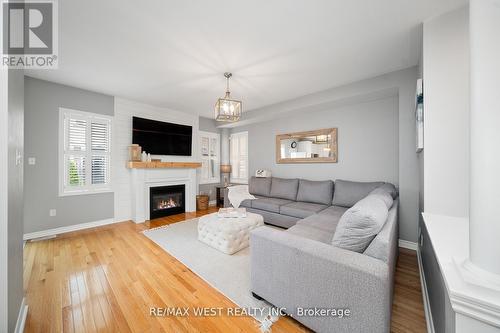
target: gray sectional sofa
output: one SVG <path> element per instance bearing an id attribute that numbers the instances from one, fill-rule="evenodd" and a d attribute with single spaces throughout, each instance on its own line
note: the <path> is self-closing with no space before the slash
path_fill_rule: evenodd
<path id="1" fill-rule="evenodd" d="M 245 201 L 241 204 L 249 211 L 262 215 L 266 223 L 288 229 L 282 230 L 265 226 L 253 230 L 250 236 L 251 268 L 251 287 L 255 297 L 261 298 L 278 307 L 283 307 L 295 319 L 317 332 L 389 332 L 395 267 L 398 247 L 398 201 L 395 186 L 381 182 L 364 183 L 339 180 L 318 182 L 298 179 L 264 178 L 252 178 L 249 183 L 249 191 L 258 199 Z M 362 229 L 378 218 L 379 225 L 375 233 L 366 238 Z M 303 310 L 330 309 L 329 316 L 300 315 Z M 332 309 L 349 309 L 349 315 L 342 318 L 332 315 Z M 339 234 L 338 229 L 342 229 L 343 236 Z"/>

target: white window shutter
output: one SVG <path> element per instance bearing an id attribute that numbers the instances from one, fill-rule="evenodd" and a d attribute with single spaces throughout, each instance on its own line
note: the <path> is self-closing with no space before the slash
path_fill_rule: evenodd
<path id="1" fill-rule="evenodd" d="M 94 122 L 94 120 L 91 124 L 91 147 L 92 151 L 109 152 L 109 124 L 102 122 Z"/>
<path id="2" fill-rule="evenodd" d="M 104 185 L 109 183 L 109 158 L 106 156 L 93 155 L 91 162 L 91 185 Z"/>
<path id="3" fill-rule="evenodd" d="M 220 134 L 211 132 L 199 131 L 200 145 L 200 157 L 202 165 L 200 175 L 200 184 L 220 183 Z"/>
<path id="4" fill-rule="evenodd" d="M 69 195 L 110 190 L 111 135 L 111 118 L 106 116 L 85 112 L 60 108 L 60 113 L 61 135 L 60 152 L 61 165 L 60 195 Z"/>
<path id="5" fill-rule="evenodd" d="M 248 165 L 247 161 L 248 157 L 248 151 L 247 153 L 248 146 L 247 137 L 246 135 L 242 135 L 240 136 L 239 149 L 239 156 L 240 164 L 239 162 L 240 172 L 240 179 L 248 179 L 248 171 L 247 169 Z"/>
<path id="6" fill-rule="evenodd" d="M 231 182 L 240 183 L 248 183 L 248 132 L 241 132 L 237 133 L 231 134 L 230 139 L 230 160 L 232 168 L 231 178 Z"/>
<path id="7" fill-rule="evenodd" d="M 110 127 L 109 122 L 103 121 L 91 120 L 90 140 L 90 144 L 92 152 L 91 163 L 91 185 L 105 185 L 109 183 L 109 173 L 110 165 L 109 161 L 110 131 Z"/>
<path id="8" fill-rule="evenodd" d="M 71 187 L 80 187 L 85 186 L 86 182 L 86 161 L 85 156 L 77 155 L 65 155 L 66 182 L 66 186 Z"/>
<path id="9" fill-rule="evenodd" d="M 86 120 L 76 118 L 69 117 L 67 120 L 67 124 L 68 128 L 67 132 L 68 138 L 67 137 L 68 146 L 68 150 L 73 151 L 86 151 L 87 124 Z"/>

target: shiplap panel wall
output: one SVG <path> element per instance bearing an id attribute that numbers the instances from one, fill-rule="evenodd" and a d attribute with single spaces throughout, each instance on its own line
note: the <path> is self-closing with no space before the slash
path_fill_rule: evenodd
<path id="1" fill-rule="evenodd" d="M 198 155 L 198 136 L 199 120 L 198 116 L 168 109 L 135 102 L 119 98 L 115 98 L 115 113 L 113 126 L 112 153 L 112 184 L 114 192 L 114 199 L 115 221 L 123 221 L 131 219 L 132 214 L 131 193 L 131 171 L 125 167 L 128 160 L 128 147 L 132 142 L 132 117 L 134 116 L 161 121 L 176 123 L 185 125 L 189 125 L 193 127 L 193 138 L 192 157 L 174 156 L 155 156 L 155 158 L 160 158 L 164 161 L 199 161 Z"/>

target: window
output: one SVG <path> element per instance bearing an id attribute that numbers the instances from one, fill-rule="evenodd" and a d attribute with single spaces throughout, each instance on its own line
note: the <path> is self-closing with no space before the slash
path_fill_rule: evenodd
<path id="1" fill-rule="evenodd" d="M 94 193 L 110 191 L 111 133 L 112 118 L 107 116 L 68 109 L 60 108 L 59 133 L 59 193 L 61 196 Z"/>
<path id="2" fill-rule="evenodd" d="M 200 151 L 202 167 L 201 168 L 201 173 L 200 184 L 220 183 L 220 134 L 214 133 L 199 131 L 200 143 Z"/>
<path id="3" fill-rule="evenodd" d="M 233 183 L 248 183 L 248 132 L 241 132 L 239 133 L 234 133 L 230 135 L 230 161 L 232 169 L 230 180 Z"/>

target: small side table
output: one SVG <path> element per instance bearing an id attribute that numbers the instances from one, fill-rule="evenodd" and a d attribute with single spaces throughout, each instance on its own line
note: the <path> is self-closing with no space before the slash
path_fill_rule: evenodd
<path id="1" fill-rule="evenodd" d="M 222 185 L 218 185 L 217 187 L 216 185 L 216 206 L 219 207 L 224 207 L 224 190 L 231 185 L 226 186 Z"/>

